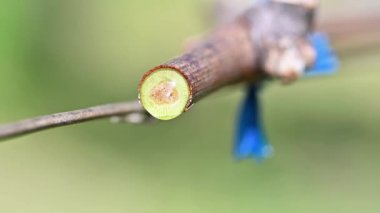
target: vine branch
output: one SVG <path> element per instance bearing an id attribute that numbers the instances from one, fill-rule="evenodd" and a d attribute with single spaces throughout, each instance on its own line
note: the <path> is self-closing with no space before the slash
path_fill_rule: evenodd
<path id="1" fill-rule="evenodd" d="M 82 109 L 71 111 L 42 116 L 0 126 L 0 141 L 11 138 L 37 132 L 43 130 L 57 127 L 71 125 L 83 122 L 91 121 L 96 119 L 109 118 L 113 118 L 112 121 L 117 122 L 123 121 L 133 123 L 141 123 L 152 119 L 137 101 L 128 102 L 114 103 Z M 368 16 L 366 17 L 354 18 L 327 22 L 320 25 L 319 28 L 329 34 L 334 45 L 339 53 L 355 53 L 375 47 L 380 47 L 380 39 L 378 39 L 380 35 L 380 16 Z M 363 39 L 363 35 L 365 37 L 370 39 Z"/>
<path id="2" fill-rule="evenodd" d="M 70 125 L 102 118 L 111 117 L 119 118 L 120 119 L 112 119 L 119 122 L 121 117 L 132 115 L 127 121 L 132 122 L 142 122 L 146 117 L 145 111 L 140 104 L 136 100 L 131 102 L 126 102 L 116 103 L 92 107 L 88 108 L 65 112 L 48 115 L 43 116 L 20 121 L 2 126 L 0 126 L 0 140 L 8 139 L 13 137 L 20 136 L 31 133 L 51 128 Z"/>

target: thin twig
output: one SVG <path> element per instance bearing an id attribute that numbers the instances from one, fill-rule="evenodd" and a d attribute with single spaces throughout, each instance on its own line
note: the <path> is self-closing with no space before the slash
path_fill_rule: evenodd
<path id="1" fill-rule="evenodd" d="M 345 40 L 350 40 L 356 37 L 372 35 L 373 34 L 380 34 L 380 15 L 374 14 L 369 15 L 363 16 L 358 17 L 358 16 L 353 17 L 341 18 L 333 20 L 329 20 L 328 22 L 321 23 L 319 27 L 321 30 L 328 32 L 329 36 L 333 38 L 338 41 Z"/>
<path id="2" fill-rule="evenodd" d="M 109 117 L 118 116 L 122 116 L 127 115 L 133 113 L 145 113 L 145 111 L 142 107 L 136 100 L 132 102 L 126 102 L 110 104 L 98 106 L 72 111 L 53 114 L 20 121 L 2 126 L 0 126 L 0 140 L 8 139 L 14 137 L 36 132 L 39 131 L 56 127 L 70 125 L 87 121 L 92 120 Z"/>
<path id="3" fill-rule="evenodd" d="M 327 33 L 332 41 L 334 47 L 340 54 L 345 56 L 350 55 L 357 55 L 363 52 L 370 51 L 375 49 L 379 49 L 380 45 L 380 15 L 370 14 L 371 15 L 342 18 L 328 21 L 320 24 L 318 28 L 322 31 Z"/>

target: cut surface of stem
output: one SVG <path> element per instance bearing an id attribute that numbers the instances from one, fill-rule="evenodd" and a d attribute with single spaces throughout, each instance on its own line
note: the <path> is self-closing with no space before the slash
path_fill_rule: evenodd
<path id="1" fill-rule="evenodd" d="M 148 112 L 154 117 L 161 120 L 168 120 L 173 119 L 177 117 L 182 114 L 185 109 L 190 97 L 190 92 L 189 85 L 187 81 L 184 76 L 177 71 L 173 69 L 167 68 L 160 68 L 151 73 L 145 77 L 141 84 L 140 89 L 140 99 L 141 103 Z"/>

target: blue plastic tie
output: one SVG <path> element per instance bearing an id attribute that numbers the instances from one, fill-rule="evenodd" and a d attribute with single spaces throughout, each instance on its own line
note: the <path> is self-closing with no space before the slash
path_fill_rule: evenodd
<path id="1" fill-rule="evenodd" d="M 237 125 L 236 136 L 234 150 L 234 155 L 239 159 L 249 158 L 250 157 L 258 161 L 261 161 L 270 157 L 273 155 L 273 147 L 268 143 L 261 119 L 259 97 L 260 86 L 253 84 L 248 87 L 247 95 L 242 105 L 240 112 L 240 116 Z M 313 76 L 329 74 L 333 73 L 337 70 L 339 65 L 338 60 L 331 48 L 328 39 L 326 35 L 322 33 L 314 33 L 309 36 L 310 41 L 315 49 L 317 55 L 315 64 L 306 72 L 305 76 Z"/>

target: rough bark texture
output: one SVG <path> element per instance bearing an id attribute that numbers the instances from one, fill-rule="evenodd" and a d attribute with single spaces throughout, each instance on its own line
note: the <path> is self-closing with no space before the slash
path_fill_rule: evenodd
<path id="1" fill-rule="evenodd" d="M 251 81 L 254 79 L 260 79 L 263 75 L 263 65 L 271 53 L 269 49 L 280 48 L 281 39 L 285 38 L 290 40 L 295 43 L 304 38 L 312 27 L 312 11 L 301 6 L 273 2 L 266 4 L 260 5 L 248 11 L 243 15 L 229 24 L 222 26 L 212 33 L 206 40 L 184 54 L 147 72 L 142 79 L 140 85 L 144 82 L 145 78 L 154 72 L 164 68 L 170 68 L 176 70 L 180 73 L 187 79 L 190 88 L 190 97 L 186 109 L 188 109 L 198 100 L 213 91 L 227 85 L 242 82 Z"/>
<path id="2" fill-rule="evenodd" d="M 194 102 L 210 92 L 225 85 L 230 84 L 254 77 L 255 63 L 255 53 L 253 49 L 252 41 L 248 32 L 249 26 L 246 20 L 241 19 L 222 28 L 212 34 L 208 40 L 183 55 L 157 67 L 152 70 L 145 75 L 146 76 L 162 68 L 168 68 L 175 69 L 186 78 L 190 87 L 190 99 L 188 103 L 188 108 Z"/>

